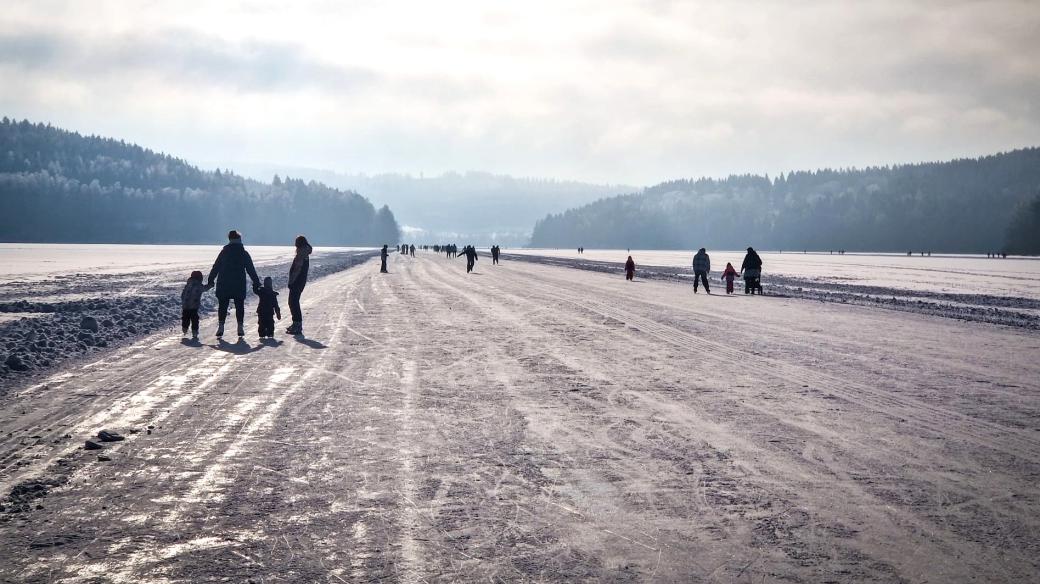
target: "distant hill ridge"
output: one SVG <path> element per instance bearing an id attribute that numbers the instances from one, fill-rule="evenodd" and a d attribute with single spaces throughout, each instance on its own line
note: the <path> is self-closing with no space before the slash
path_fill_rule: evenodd
<path id="1" fill-rule="evenodd" d="M 229 171 L 204 171 L 182 160 L 115 139 L 83 135 L 39 123 L 17 122 L 4 117 L 0 123 L 0 240 L 12 242 L 216 243 L 229 228 L 241 229 L 249 242 L 288 245 L 297 234 L 305 233 L 316 245 L 376 245 L 397 243 L 400 231 L 392 212 L 385 206 L 377 211 L 368 200 L 355 192 L 338 190 L 314 181 L 276 179 L 269 184 L 239 176 Z"/>
<path id="2" fill-rule="evenodd" d="M 693 249 L 703 246 L 718 249 L 739 249 L 751 245 L 765 249 L 970 252 L 981 253 L 1006 249 L 1015 253 L 1040 253 L 1018 234 L 1029 232 L 1040 202 L 1040 148 L 1033 147 L 972 159 L 853 169 L 791 172 L 771 180 L 768 176 L 742 175 L 719 179 L 678 180 L 662 183 L 638 193 L 607 198 L 541 219 L 535 226 L 530 244 L 536 247 L 588 247 L 672 249 Z"/>

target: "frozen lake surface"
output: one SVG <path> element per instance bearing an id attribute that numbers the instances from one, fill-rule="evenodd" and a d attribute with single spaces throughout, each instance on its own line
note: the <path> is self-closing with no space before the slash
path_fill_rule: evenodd
<path id="1" fill-rule="evenodd" d="M 185 279 L 187 274 L 180 274 L 186 269 L 207 272 L 223 245 L 134 245 L 112 244 L 25 244 L 1 243 L 0 248 L 0 278 L 7 280 L 46 279 L 84 272 L 110 274 L 117 274 L 164 270 L 179 270 L 172 275 L 178 279 Z M 291 261 L 295 251 L 292 246 L 268 246 L 250 245 L 246 242 L 246 246 L 257 265 Z M 316 255 L 332 251 L 347 251 L 363 248 L 315 248 Z"/>
<path id="2" fill-rule="evenodd" d="M 1040 258 L 1010 257 L 1006 259 L 993 259 L 976 255 L 940 255 L 908 257 L 904 254 L 839 254 L 788 252 L 759 252 L 764 264 L 763 280 L 767 283 L 770 274 L 827 282 L 952 294 L 981 294 L 1040 300 Z M 589 261 L 624 262 L 631 253 L 638 268 L 653 266 L 690 268 L 694 251 L 631 250 L 587 250 L 580 255 L 574 250 L 530 249 L 509 249 L 507 253 L 554 257 Z M 720 272 L 730 261 L 738 271 L 744 256 L 744 251 L 709 251 L 713 273 Z"/>
<path id="3" fill-rule="evenodd" d="M 217 340 L 214 314 L 204 315 L 198 343 L 179 337 L 176 298 L 154 333 L 13 388 L 0 403 L 0 559 L 0 582 L 147 582 L 258 581 L 283 566 L 291 581 L 782 582 L 1035 582 L 1040 571 L 1040 359 L 1040 331 L 780 295 L 699 295 L 673 280 L 642 278 L 627 283 L 614 269 L 595 271 L 507 258 L 497 267 L 484 257 L 469 275 L 462 260 L 418 252 L 415 258 L 394 254 L 384 275 L 375 260 L 310 282 L 302 300 L 308 336 L 258 340 L 252 314 L 245 338 Z M 103 428 L 127 437 L 93 452 L 82 447 Z"/>

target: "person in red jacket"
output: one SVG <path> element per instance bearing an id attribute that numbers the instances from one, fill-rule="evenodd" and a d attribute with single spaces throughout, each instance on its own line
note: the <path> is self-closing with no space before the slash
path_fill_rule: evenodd
<path id="1" fill-rule="evenodd" d="M 631 256 L 629 256 L 625 264 L 626 280 L 630 281 L 634 281 L 635 264 Z"/>
<path id="2" fill-rule="evenodd" d="M 720 278 L 726 282 L 726 293 L 731 295 L 734 291 L 734 281 L 737 275 L 737 272 L 730 262 L 727 265 Z"/>

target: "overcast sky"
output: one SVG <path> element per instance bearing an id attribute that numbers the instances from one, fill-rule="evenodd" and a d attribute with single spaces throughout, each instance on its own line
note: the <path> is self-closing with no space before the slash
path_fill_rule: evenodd
<path id="1" fill-rule="evenodd" d="M 1039 1 L 790 0 L 781 2 L 584 1 L 413 1 L 92 1 L 6 0 L 0 8 L 0 114 L 126 139 L 185 158 L 235 167 L 235 162 L 263 162 L 355 172 L 439 172 L 470 170 L 644 185 L 674 178 L 945 159 L 1040 144 L 1040 7 Z"/>

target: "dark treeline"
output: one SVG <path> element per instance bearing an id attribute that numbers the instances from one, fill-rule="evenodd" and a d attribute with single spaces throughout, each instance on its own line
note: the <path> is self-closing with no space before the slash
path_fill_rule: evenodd
<path id="1" fill-rule="evenodd" d="M 974 159 L 851 170 L 827 170 L 795 172 L 775 178 L 747 175 L 723 179 L 678 180 L 647 188 L 641 193 L 608 198 L 540 220 L 534 228 L 531 245 L 538 247 L 577 247 L 691 249 L 706 246 L 718 249 L 739 249 L 751 245 L 765 249 L 888 251 L 983 252 L 1000 250 L 1011 244 L 1009 228 L 1016 214 L 1024 217 L 1015 224 L 1025 224 L 1030 208 L 1026 203 L 1040 193 L 1040 148 L 1031 148 Z"/>
<path id="2" fill-rule="evenodd" d="M 1040 194 L 1030 201 L 1022 203 L 1019 207 L 1009 226 L 1005 251 L 1009 253 L 1020 254 L 1040 255 Z"/>
<path id="3" fill-rule="evenodd" d="M 176 158 L 113 139 L 82 135 L 45 125 L 4 119 L 0 123 L 0 240 L 12 242 L 209 243 L 220 240 L 229 228 L 241 229 L 249 242 L 288 245 L 301 232 L 320 245 L 376 245 L 397 243 L 400 231 L 391 210 L 385 206 L 378 210 L 365 198 L 353 192 L 336 190 L 318 182 L 275 178 L 271 185 L 245 178 L 228 171 L 203 171 Z"/>

